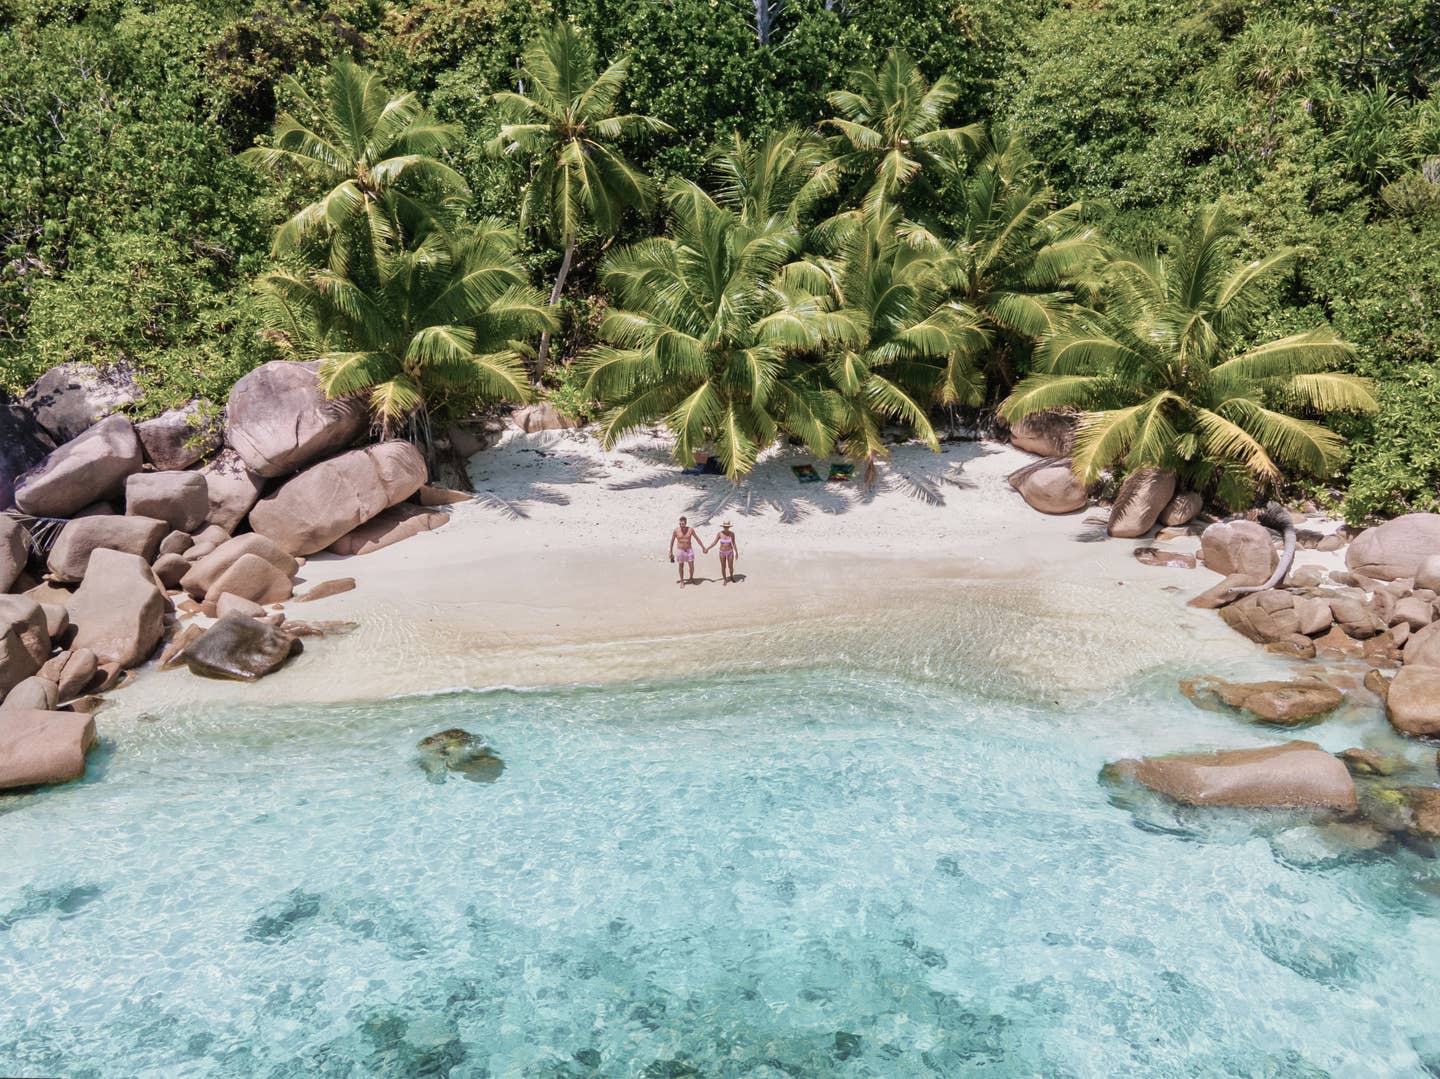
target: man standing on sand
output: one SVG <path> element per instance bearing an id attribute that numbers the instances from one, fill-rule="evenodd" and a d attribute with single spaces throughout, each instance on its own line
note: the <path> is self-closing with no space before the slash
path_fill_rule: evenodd
<path id="1" fill-rule="evenodd" d="M 698 533 L 688 525 L 686 517 L 681 516 L 678 525 L 673 531 L 670 540 L 670 562 L 678 562 L 679 584 L 685 585 L 685 566 L 689 565 L 689 583 L 695 583 L 694 570 L 694 555 L 693 544 L 700 542 Z"/>

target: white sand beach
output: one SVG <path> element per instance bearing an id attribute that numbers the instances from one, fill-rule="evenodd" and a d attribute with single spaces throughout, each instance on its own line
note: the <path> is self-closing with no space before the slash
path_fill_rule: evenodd
<path id="1" fill-rule="evenodd" d="M 599 683 L 824 663 L 901 665 L 919 675 L 966 665 L 977 673 L 1040 694 L 1101 692 L 1148 668 L 1203 659 L 1207 669 L 1274 663 L 1208 612 L 1186 608 L 1185 601 L 1215 581 L 1208 571 L 1142 566 L 1131 552 L 1153 541 L 1106 539 L 1104 509 L 1051 518 L 1032 511 L 1006 483 L 1006 475 L 1032 458 L 1008 444 L 950 441 L 939 455 L 919 445 L 896 446 L 879 484 L 798 483 L 789 466 L 812 459 L 780 450 L 769 453 L 745 483 L 679 473 L 660 435 L 636 437 L 609 453 L 582 430 L 527 435 L 513 429 L 470 462 L 479 501 L 456 505 L 449 525 L 372 554 L 345 559 L 319 555 L 302 568 L 299 591 L 331 577 L 355 577 L 355 591 L 290 609 L 292 618 L 354 620 L 360 627 L 348 636 L 308 641 L 306 654 L 257 684 L 204 681 L 184 671 L 147 672 L 114 697 L 111 720 L 174 704 L 348 700 L 459 688 Z M 710 543 L 723 518 L 735 522 L 743 581 L 722 587 L 716 554 L 699 556 L 696 586 L 679 587 L 667 554 L 669 532 L 684 513 Z M 1187 536 L 1162 546 L 1192 552 L 1197 541 Z"/>

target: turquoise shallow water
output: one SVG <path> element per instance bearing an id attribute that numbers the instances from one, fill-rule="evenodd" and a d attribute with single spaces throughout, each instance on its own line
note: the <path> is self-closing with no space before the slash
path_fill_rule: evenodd
<path id="1" fill-rule="evenodd" d="M 885 676 L 817 670 L 674 685 L 448 695 L 360 705 L 159 716 L 100 753 L 85 783 L 0 804 L 0 1073 L 84 1075 L 821 1076 L 997 1075 L 1398 1076 L 1440 1067 L 1435 988 L 1440 985 L 1440 868 L 1406 853 L 1337 854 L 1300 818 L 1188 812 L 1113 794 L 1095 779 L 1102 762 L 1126 752 L 1252 739 L 1237 722 L 1178 702 L 1171 675 L 1068 709 Z M 508 765 L 497 783 L 426 782 L 412 751 L 419 737 L 456 724 L 488 736 Z"/>

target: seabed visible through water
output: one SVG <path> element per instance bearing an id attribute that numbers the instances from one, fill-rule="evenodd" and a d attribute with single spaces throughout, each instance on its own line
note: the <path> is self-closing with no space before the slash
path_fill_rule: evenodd
<path id="1" fill-rule="evenodd" d="M 103 746 L 82 783 L 0 802 L 5 867 L 0 896 L 0 1073 L 21 1075 L 940 1076 L 1422 1076 L 1440 1067 L 1434 987 L 1440 984 L 1440 865 L 1404 851 L 1352 849 L 1302 815 L 1187 810 L 1106 788 L 1097 772 L 1118 755 L 1273 739 L 1181 700 L 1174 670 L 1157 670 L 1116 690 L 1062 705 L 1017 681 L 846 665 L 604 687 L 455 693 L 353 704 L 189 708 L 141 718 Z M 415 756 L 419 738 L 455 726 L 485 736 L 506 765 L 494 782 L 428 781 Z M 1332 750 L 1357 742 L 1355 729 L 1305 731 Z"/>

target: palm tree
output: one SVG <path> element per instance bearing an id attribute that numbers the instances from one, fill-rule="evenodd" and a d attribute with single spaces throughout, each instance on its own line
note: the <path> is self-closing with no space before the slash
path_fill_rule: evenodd
<path id="1" fill-rule="evenodd" d="M 940 446 L 927 412 L 934 403 L 977 405 L 983 397 L 984 381 L 974 361 L 989 346 L 989 338 L 973 310 L 946 299 L 946 288 L 934 261 L 903 240 L 898 228 L 898 210 L 865 215 L 842 241 L 837 308 L 853 332 L 832 338 L 825 352 L 825 373 L 837 396 L 837 433 L 848 457 L 867 463 L 867 482 L 873 481 L 876 459 L 888 452 L 881 435 L 885 421 L 905 422 L 920 439 L 937 451 Z"/>
<path id="2" fill-rule="evenodd" d="M 413 419 L 424 442 L 429 414 L 451 401 L 466 405 L 500 399 L 523 401 L 529 396 L 521 341 L 553 326 L 554 320 L 541 292 L 530 285 L 511 230 L 492 220 L 465 227 L 452 220 L 412 238 L 397 224 L 397 209 L 386 199 L 371 208 L 379 243 L 348 253 L 345 263 L 301 271 L 279 269 L 262 276 L 260 284 L 272 337 L 299 359 L 320 359 L 322 384 L 330 397 L 364 393 L 387 438 L 406 419 Z"/>
<path id="3" fill-rule="evenodd" d="M 316 101 L 293 77 L 286 84 L 311 116 L 308 126 L 286 111 L 276 120 L 271 147 L 254 147 L 240 155 L 243 160 L 268 169 L 291 168 L 317 184 L 317 198 L 286 221 L 275 233 L 273 253 L 277 256 L 294 251 L 318 232 L 337 238 L 353 223 L 370 221 L 370 212 L 380 199 L 390 200 L 390 214 L 399 213 L 413 223 L 433 216 L 432 198 L 463 194 L 467 189 L 462 177 L 438 158 L 456 138 L 456 128 L 436 122 L 413 93 L 394 94 L 376 76 L 342 55 L 332 63 L 323 100 Z"/>
<path id="4" fill-rule="evenodd" d="M 501 92 L 492 98 L 511 121 L 503 124 L 491 146 L 493 152 L 524 155 L 530 159 L 531 174 L 522 196 L 521 224 L 542 228 L 564 251 L 551 294 L 551 306 L 558 304 L 584 229 L 609 237 L 617 232 L 625 208 L 648 210 L 654 200 L 651 182 L 613 144 L 633 133 L 670 131 L 669 126 L 649 116 L 614 111 L 631 61 L 622 56 L 597 76 L 589 51 L 573 27 L 559 21 L 524 54 L 522 66 L 529 92 Z M 542 335 L 536 374 L 544 370 L 549 344 L 549 334 Z"/>
<path id="5" fill-rule="evenodd" d="M 854 89 L 831 92 L 826 99 L 840 115 L 822 122 L 838 131 L 836 162 L 840 170 L 865 176 L 871 185 L 865 199 L 867 207 L 896 200 L 917 180 L 924 191 L 928 173 L 935 177 L 950 173 L 982 144 L 983 128 L 977 124 L 957 128 L 939 126 L 960 91 L 946 75 L 930 85 L 906 52 L 891 48 L 878 70 L 857 69 L 852 74 Z"/>
<path id="6" fill-rule="evenodd" d="M 995 344 L 986 363 L 995 380 L 1009 390 L 1015 383 L 1015 355 L 1056 330 L 1074 306 L 1076 295 L 1092 297 L 1099 282 L 1096 272 L 1105 251 L 1099 235 L 1084 224 L 1079 202 L 1056 208 L 1052 191 L 1024 144 L 1003 132 L 992 132 L 987 153 L 966 176 L 951 223 L 957 238 L 952 241 L 912 231 L 911 240 L 933 250 L 947 249 L 946 257 L 937 257 L 938 269 L 950 288 L 951 297 L 976 312 Z"/>
<path id="7" fill-rule="evenodd" d="M 753 141 L 736 132 L 728 145 L 714 155 L 713 170 L 716 181 L 716 201 L 733 211 L 745 223 L 760 228 L 797 228 L 819 199 L 834 192 L 834 173 L 825 167 L 832 161 L 826 143 L 814 134 L 791 126 Z"/>
<path id="8" fill-rule="evenodd" d="M 795 374 L 793 353 L 819 349 L 828 336 L 845 333 L 845 319 L 827 312 L 821 298 L 829 281 L 793 258 L 800 241 L 794 229 L 762 227 L 744 221 L 692 183 L 678 183 L 670 190 L 671 234 L 636 243 L 606 258 L 601 279 L 619 305 L 606 314 L 599 332 L 605 343 L 592 349 L 580 360 L 587 395 L 610 408 L 603 421 L 602 440 L 608 446 L 639 426 L 662 420 L 676 437 L 675 459 L 687 465 L 697 450 L 712 448 L 733 480 L 749 471 L 759 453 L 784 433 L 802 440 L 815 454 L 827 454 L 833 444 L 834 395 Z"/>
<path id="9" fill-rule="evenodd" d="M 1111 266 L 1112 293 L 1104 311 L 1080 310 L 1040 346 L 1039 371 L 1022 381 L 1000 407 L 1001 416 L 1011 423 L 1044 408 L 1069 407 L 1084 411 L 1073 451 L 1075 473 L 1088 483 L 1116 463 L 1130 471 L 1147 465 L 1172 469 L 1197 490 L 1214 489 L 1222 501 L 1237 506 L 1259 486 L 1277 482 L 1282 462 L 1317 476 L 1329 475 L 1339 462 L 1342 440 L 1323 426 L 1293 413 L 1323 414 L 1339 410 L 1373 411 L 1378 407 L 1366 381 L 1331 370 L 1355 351 L 1328 328 L 1318 328 L 1244 349 L 1240 344 L 1266 309 L 1266 286 L 1288 271 L 1297 253 L 1288 249 L 1237 267 L 1228 252 L 1239 228 L 1215 207 L 1200 212 L 1172 255 L 1124 259 Z"/>

